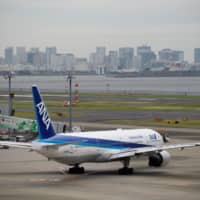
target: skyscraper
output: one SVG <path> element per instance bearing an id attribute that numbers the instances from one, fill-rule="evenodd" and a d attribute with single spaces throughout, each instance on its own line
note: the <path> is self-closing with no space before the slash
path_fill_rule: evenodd
<path id="1" fill-rule="evenodd" d="M 74 54 L 69 53 L 65 55 L 65 61 L 64 66 L 65 64 L 65 70 L 70 71 L 74 69 L 75 59 L 75 58 Z"/>
<path id="2" fill-rule="evenodd" d="M 195 48 L 194 51 L 194 62 L 197 63 L 195 64 L 200 63 L 200 48 Z"/>
<path id="3" fill-rule="evenodd" d="M 145 70 L 143 69 L 151 68 L 152 64 L 152 62 L 156 60 L 156 54 L 152 51 L 150 46 L 142 45 L 144 46 L 139 46 L 137 49 L 137 56 L 139 57 L 140 63 L 141 66 L 139 66 L 140 70 Z"/>
<path id="4" fill-rule="evenodd" d="M 27 56 L 25 47 L 16 47 L 16 64 L 26 64 L 27 62 Z"/>
<path id="5" fill-rule="evenodd" d="M 10 64 L 14 64 L 14 58 L 13 51 L 13 47 L 8 47 L 6 48 L 5 49 L 5 64 L 12 65 Z"/>
<path id="6" fill-rule="evenodd" d="M 44 66 L 46 63 L 46 54 L 42 52 L 38 52 L 36 53 L 32 53 L 33 57 L 33 65 L 40 67 L 38 66 Z"/>
<path id="7" fill-rule="evenodd" d="M 33 65 L 34 63 L 34 57 L 35 53 L 32 52 L 28 52 L 27 55 L 27 63 Z"/>
<path id="8" fill-rule="evenodd" d="M 119 63 L 118 52 L 116 51 L 109 51 L 108 60 L 109 70 L 112 71 L 116 71 L 118 68 Z"/>
<path id="9" fill-rule="evenodd" d="M 52 55 L 56 55 L 56 47 L 46 47 L 46 59 L 48 70 L 50 68 L 51 64 L 51 57 Z"/>
<path id="10" fill-rule="evenodd" d="M 119 62 L 120 68 L 127 69 L 129 69 L 133 67 L 133 61 L 134 53 L 134 49 L 129 47 L 122 47 L 124 48 L 119 48 Z"/>
<path id="11" fill-rule="evenodd" d="M 96 61 L 97 65 L 104 65 L 105 63 L 106 49 L 106 47 L 96 47 Z"/>
<path id="12" fill-rule="evenodd" d="M 90 53 L 89 58 L 89 70 L 93 72 L 97 71 L 96 70 L 96 53 L 92 52 L 94 53 Z"/>

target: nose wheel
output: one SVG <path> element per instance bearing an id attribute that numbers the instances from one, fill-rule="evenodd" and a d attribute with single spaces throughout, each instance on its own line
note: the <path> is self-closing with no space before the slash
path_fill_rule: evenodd
<path id="1" fill-rule="evenodd" d="M 118 174 L 122 175 L 126 175 L 133 174 L 134 170 L 135 169 L 131 168 L 128 167 L 130 163 L 130 158 L 128 158 L 122 161 L 123 163 L 123 168 L 122 168 L 118 170 Z"/>
<path id="2" fill-rule="evenodd" d="M 69 169 L 68 173 L 71 174 L 81 174 L 85 173 L 85 171 L 84 167 L 79 167 L 79 166 L 77 163 L 74 167 L 70 168 Z"/>

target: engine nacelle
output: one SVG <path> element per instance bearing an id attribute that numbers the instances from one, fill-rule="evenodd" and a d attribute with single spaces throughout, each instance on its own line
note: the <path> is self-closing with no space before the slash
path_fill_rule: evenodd
<path id="1" fill-rule="evenodd" d="M 170 154 L 166 151 L 161 151 L 161 152 L 153 154 L 150 156 L 149 157 L 149 166 L 157 167 L 166 166 L 169 162 L 171 159 L 171 158 Z"/>

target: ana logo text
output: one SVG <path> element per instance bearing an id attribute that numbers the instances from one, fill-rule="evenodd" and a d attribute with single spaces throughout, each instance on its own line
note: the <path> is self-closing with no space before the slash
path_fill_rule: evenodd
<path id="1" fill-rule="evenodd" d="M 46 130 L 48 130 L 50 125 L 50 121 L 51 122 L 49 117 L 48 116 L 46 109 L 43 102 L 41 102 L 37 104 L 36 107 L 38 108 L 40 116 L 42 116 L 42 120 L 46 127 Z"/>

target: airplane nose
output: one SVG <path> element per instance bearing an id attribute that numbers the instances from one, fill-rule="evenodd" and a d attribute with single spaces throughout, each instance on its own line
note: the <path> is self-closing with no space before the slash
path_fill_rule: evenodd
<path id="1" fill-rule="evenodd" d="M 162 135 L 164 143 L 166 143 L 170 142 L 170 139 L 168 135 L 166 134 L 164 134 Z"/>

